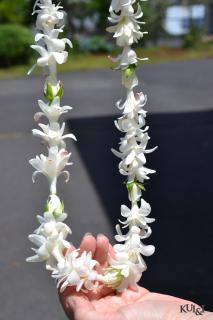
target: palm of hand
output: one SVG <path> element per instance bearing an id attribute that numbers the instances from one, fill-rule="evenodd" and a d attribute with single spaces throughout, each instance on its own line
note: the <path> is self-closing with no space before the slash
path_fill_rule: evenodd
<path id="1" fill-rule="evenodd" d="M 76 293 L 75 288 L 68 287 L 63 294 L 59 294 L 62 305 L 69 319 L 80 320 L 139 320 L 143 319 L 150 320 L 170 320 L 178 319 L 180 315 L 180 304 L 187 304 L 187 301 L 170 296 L 155 293 L 151 293 L 146 289 L 139 287 L 137 291 L 130 290 L 131 288 L 119 294 L 109 288 L 103 287 L 99 288 L 96 292 L 81 293 Z M 113 255 L 113 250 L 108 240 L 105 236 L 101 235 L 97 237 L 97 241 L 92 235 L 86 235 L 83 240 L 80 246 L 80 251 L 91 251 L 94 257 L 99 263 L 99 273 L 106 266 L 108 254 Z M 187 319 L 187 316 L 183 316 L 179 319 Z"/>
<path id="2" fill-rule="evenodd" d="M 62 300 L 62 304 L 69 319 L 82 320 L 139 320 L 143 319 L 152 320 L 166 320 L 170 319 L 172 320 L 177 319 L 176 315 L 178 315 L 180 309 L 180 305 L 187 303 L 184 300 L 177 298 L 150 292 L 143 288 L 139 287 L 137 292 L 130 290 L 125 290 L 122 294 L 110 293 L 107 296 L 105 289 L 102 295 L 100 291 L 97 295 L 88 295 L 81 293 L 77 294 L 68 290 Z M 185 320 L 186 318 L 180 318 Z"/>

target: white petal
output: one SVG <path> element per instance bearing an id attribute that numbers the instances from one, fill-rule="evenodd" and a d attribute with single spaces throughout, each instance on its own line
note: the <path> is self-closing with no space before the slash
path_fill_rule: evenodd
<path id="1" fill-rule="evenodd" d="M 128 218 L 131 212 L 131 210 L 125 205 L 121 205 L 121 214 L 122 216 L 127 218 L 127 216 Z"/>
<path id="2" fill-rule="evenodd" d="M 146 245 L 141 244 L 141 251 L 144 256 L 151 256 L 155 251 L 155 247 L 152 245 L 144 246 Z"/>

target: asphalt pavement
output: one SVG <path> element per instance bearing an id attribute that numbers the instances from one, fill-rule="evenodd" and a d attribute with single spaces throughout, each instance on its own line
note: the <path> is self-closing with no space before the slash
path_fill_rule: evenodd
<path id="1" fill-rule="evenodd" d="M 1 215 L 0 248 L 1 257 L 0 262 L 0 320 L 19 320 L 28 319 L 61 320 L 66 319 L 58 302 L 54 282 L 44 269 L 44 264 L 25 264 L 25 258 L 31 254 L 30 249 L 31 245 L 26 238 L 37 226 L 36 215 L 40 213 L 48 194 L 46 181 L 41 177 L 34 186 L 31 181 L 32 169 L 28 163 L 29 159 L 44 151 L 37 138 L 31 137 L 31 129 L 36 126 L 33 120 L 33 114 L 39 110 L 36 101 L 42 97 L 42 77 L 27 76 L 14 79 L 0 80 L 0 146 L 1 150 L 0 163 L 0 201 Z M 112 206 L 107 206 L 97 188 L 101 186 L 101 178 L 97 183 L 90 171 L 91 165 L 86 163 L 87 158 L 82 150 L 85 142 L 81 142 L 83 131 L 89 134 L 92 128 L 94 137 L 95 127 L 99 125 L 97 119 L 107 119 L 111 122 L 118 113 L 114 103 L 124 95 L 120 82 L 120 74 L 111 70 L 96 70 L 67 73 L 63 73 L 60 77 L 64 83 L 65 91 L 63 99 L 64 105 L 71 105 L 74 109 L 64 119 L 69 120 L 69 127 L 72 131 L 72 119 L 74 132 L 78 138 L 78 123 L 80 139 L 78 143 L 68 142 L 68 148 L 72 150 L 72 158 L 74 165 L 71 169 L 71 180 L 66 186 L 60 181 L 60 193 L 65 202 L 65 209 L 69 214 L 68 223 L 74 231 L 70 239 L 77 246 L 84 232 L 104 233 L 113 238 L 112 220 L 108 212 Z M 213 60 L 200 60 L 196 61 L 166 63 L 141 66 L 139 73 L 142 88 L 148 95 L 147 111 L 153 115 L 179 114 L 210 111 L 209 117 L 212 117 L 213 106 L 212 99 L 213 77 L 212 78 Z M 97 141 L 97 158 L 99 157 L 98 148 L 101 144 L 110 144 L 105 139 L 108 135 L 102 135 Z M 103 183 L 107 186 L 107 174 Z M 92 144 L 92 140 L 84 140 L 88 143 Z M 93 126 L 89 130 L 88 125 Z M 90 149 L 87 143 L 88 153 Z M 101 175 L 100 169 L 97 174 Z M 117 167 L 117 158 L 115 162 Z"/>

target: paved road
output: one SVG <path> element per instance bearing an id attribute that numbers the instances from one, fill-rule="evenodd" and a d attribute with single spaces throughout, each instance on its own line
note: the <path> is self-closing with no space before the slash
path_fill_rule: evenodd
<path id="1" fill-rule="evenodd" d="M 47 187 L 45 181 L 41 178 L 39 184 L 33 185 L 31 181 L 32 170 L 26 161 L 42 150 L 37 139 L 31 137 L 30 131 L 33 126 L 33 113 L 38 110 L 35 101 L 41 97 L 42 86 L 40 77 L 27 78 L 0 80 L 0 145 L 1 151 L 0 164 L 0 199 L 1 217 L 0 250 L 1 254 L 0 263 L 0 297 L 1 305 L 0 320 L 19 320 L 28 319 L 61 320 L 66 319 L 58 303 L 53 281 L 47 275 L 43 269 L 43 265 L 29 265 L 24 262 L 25 257 L 30 254 L 27 236 L 36 226 L 35 215 L 39 213 L 47 196 Z M 212 97 L 213 79 L 212 75 L 213 65 L 213 60 L 205 60 L 201 61 L 181 62 L 163 64 L 147 65 L 140 69 L 139 73 L 143 83 L 144 89 L 149 95 L 149 102 L 147 108 L 151 113 L 167 113 L 193 111 L 213 110 Z M 116 115 L 117 111 L 114 105 L 116 100 L 123 95 L 119 80 L 119 73 L 108 70 L 98 70 L 96 71 L 76 72 L 60 75 L 65 84 L 64 103 L 72 105 L 74 109 L 70 115 L 73 119 L 100 117 Z M 63 194 L 67 210 L 70 214 L 69 222 L 73 230 L 73 241 L 77 244 L 83 234 L 87 231 L 106 233 L 112 237 L 111 223 L 102 202 L 99 198 L 85 166 L 76 146 L 72 143 L 73 160 L 75 164 L 72 170 L 72 180 L 67 186 L 63 187 Z"/>

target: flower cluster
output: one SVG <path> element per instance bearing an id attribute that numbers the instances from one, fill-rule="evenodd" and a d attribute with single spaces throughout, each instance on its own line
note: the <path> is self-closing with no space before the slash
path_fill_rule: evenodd
<path id="1" fill-rule="evenodd" d="M 35 171 L 32 177 L 34 182 L 38 174 L 43 174 L 47 179 L 49 183 L 50 195 L 45 207 L 43 216 L 37 216 L 40 226 L 35 230 L 33 234 L 29 235 L 29 240 L 37 247 L 32 249 L 36 254 L 26 260 L 29 262 L 46 262 L 46 268 L 52 272 L 52 277 L 58 279 L 58 287 L 62 284 L 61 289 L 63 290 L 68 286 L 76 286 L 77 291 L 83 289 L 91 289 L 95 286 L 96 280 L 96 271 L 93 270 L 96 264 L 92 258 L 91 253 L 83 253 L 81 256 L 77 251 L 71 252 L 69 242 L 66 241 L 67 236 L 71 234 L 71 230 L 64 222 L 67 216 L 64 212 L 64 206 L 57 194 L 57 181 L 59 176 L 63 174 L 68 182 L 70 174 L 64 167 L 73 164 L 69 162 L 71 154 L 66 149 L 65 139 L 70 138 L 76 141 L 74 134 L 64 134 L 65 128 L 65 122 L 61 126 L 59 122 L 60 116 L 72 109 L 70 106 L 61 106 L 61 99 L 63 92 L 63 87 L 61 83 L 57 78 L 57 63 L 61 64 L 66 61 L 68 54 L 65 50 L 66 44 L 72 46 L 70 40 L 58 38 L 59 34 L 63 31 L 64 13 L 61 6 L 53 4 L 51 0 L 37 0 L 35 4 L 33 14 L 37 13 L 37 26 L 38 32 L 35 37 L 36 45 L 30 46 L 37 51 L 40 55 L 37 61 L 37 65 L 43 67 L 46 75 L 46 81 L 44 87 L 44 92 L 47 102 L 40 100 L 38 102 L 41 111 L 36 113 L 34 117 L 35 121 L 39 121 L 42 117 L 46 117 L 49 123 L 45 124 L 39 123 L 40 129 L 32 129 L 33 135 L 42 139 L 48 150 L 48 155 L 40 155 L 30 160 L 30 164 L 34 167 Z"/>
<path id="2" fill-rule="evenodd" d="M 112 149 L 112 152 L 121 159 L 119 166 L 119 172 L 127 178 L 126 182 L 131 208 L 124 205 L 121 206 L 121 215 L 125 220 L 119 221 L 124 229 L 130 229 L 123 235 L 120 225 L 116 226 L 117 233 L 115 240 L 122 243 L 114 245 L 115 258 L 109 258 L 109 266 L 106 270 L 104 279 L 107 284 L 121 291 L 130 286 L 135 288 L 141 277 L 142 272 L 146 270 L 146 265 L 142 256 L 149 256 L 153 254 L 155 250 L 154 246 L 150 245 L 144 245 L 142 240 L 148 238 L 151 234 L 151 229 L 149 224 L 155 221 L 147 216 L 151 213 L 151 206 L 143 199 L 141 199 L 144 188 L 144 181 L 149 179 L 149 174 L 156 172 L 146 167 L 146 154 L 152 152 L 157 148 L 147 149 L 147 145 L 150 138 L 148 134 L 148 127 L 144 128 L 145 124 L 146 113 L 144 107 L 148 98 L 141 92 L 135 92 L 135 88 L 138 84 L 138 79 L 135 71 L 139 60 L 145 60 L 138 58 L 136 53 L 131 47 L 131 45 L 138 42 L 146 32 L 142 32 L 139 19 L 143 16 L 139 1 L 135 0 L 112 0 L 110 8 L 110 16 L 109 21 L 115 25 L 106 29 L 113 34 L 116 39 L 117 45 L 123 48 L 122 52 L 118 57 L 111 59 L 119 64 L 116 69 L 122 69 L 122 83 L 127 91 L 127 96 L 124 102 L 118 100 L 117 105 L 118 109 L 122 110 L 122 115 L 115 123 L 118 130 L 125 134 L 121 139 L 120 144 L 119 151 Z M 140 200 L 140 206 L 137 204 Z"/>
<path id="3" fill-rule="evenodd" d="M 61 9 L 63 9 L 63 6 L 53 4 L 51 0 L 38 0 L 35 2 L 33 14 L 37 14 L 37 20 L 36 24 L 38 32 L 35 37 L 36 45 L 32 45 L 31 47 L 38 52 L 40 56 L 37 61 L 37 65 L 41 67 L 45 67 L 49 69 L 50 80 L 56 84 L 57 82 L 57 64 L 62 64 L 66 62 L 68 56 L 68 52 L 65 49 L 67 43 L 72 48 L 72 44 L 70 40 L 66 38 L 60 39 L 58 37 L 63 31 L 63 26 L 65 14 Z"/>
<path id="4" fill-rule="evenodd" d="M 58 280 L 57 286 L 62 293 L 66 288 L 66 287 L 70 285 L 72 286 L 76 286 L 76 291 L 85 290 L 91 290 L 95 289 L 98 285 L 96 281 L 98 278 L 98 273 L 93 269 L 97 265 L 97 261 L 93 260 L 91 252 L 84 251 L 80 256 L 79 254 L 79 250 L 70 251 L 68 250 L 62 262 L 58 264 L 53 272 L 52 276 Z M 81 288 L 84 287 L 85 289 Z"/>
<path id="5" fill-rule="evenodd" d="M 63 212 L 63 205 L 60 200 L 56 195 L 51 195 L 47 202 L 43 216 L 36 216 L 40 224 L 39 228 L 35 230 L 34 234 L 29 236 L 29 240 L 39 247 L 33 251 L 35 251 L 35 255 L 27 259 L 28 262 L 37 262 L 46 261 L 46 269 L 53 270 L 58 264 L 64 260 L 64 256 L 63 252 L 66 247 L 67 251 L 70 247 L 70 244 L 65 240 L 68 234 L 72 233 L 70 229 L 63 221 L 67 218 L 67 214 Z"/>
<path id="6" fill-rule="evenodd" d="M 65 174 L 67 182 L 69 179 L 69 172 L 65 170 L 65 166 L 70 165 L 69 160 L 71 153 L 66 152 L 66 144 L 64 140 L 67 138 L 76 139 L 73 134 L 64 134 L 65 126 L 64 122 L 61 127 L 58 120 L 62 114 L 67 112 L 72 108 L 68 106 L 60 107 L 60 102 L 63 92 L 63 86 L 57 79 L 57 63 L 65 63 L 68 54 L 65 50 L 66 43 L 72 46 L 70 39 L 59 39 L 58 36 L 63 31 L 64 13 L 61 6 L 53 4 L 51 0 L 37 0 L 35 4 L 33 14 L 37 13 L 37 20 L 36 24 L 38 31 L 35 36 L 35 42 L 38 44 L 31 46 L 31 47 L 40 53 L 41 57 L 37 59 L 37 65 L 44 67 L 47 72 L 47 77 L 44 89 L 44 93 L 48 101 L 47 103 L 41 100 L 38 101 L 41 112 L 36 113 L 34 117 L 37 122 L 43 116 L 47 117 L 49 124 L 38 123 L 41 130 L 37 129 L 33 129 L 33 135 L 41 138 L 48 148 L 48 156 L 42 155 L 38 156 L 34 159 L 30 160 L 30 163 L 36 170 L 33 175 L 33 182 L 38 174 L 43 174 L 49 181 L 51 194 L 56 194 L 57 179 L 61 174 Z"/>

